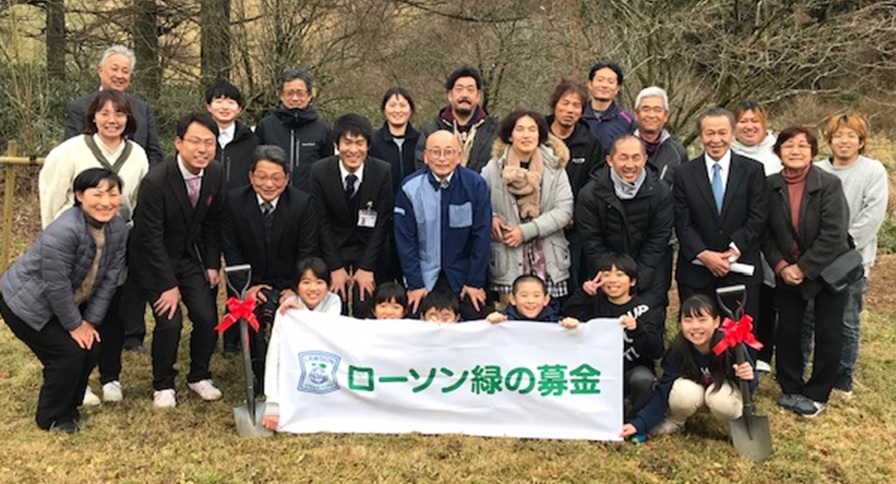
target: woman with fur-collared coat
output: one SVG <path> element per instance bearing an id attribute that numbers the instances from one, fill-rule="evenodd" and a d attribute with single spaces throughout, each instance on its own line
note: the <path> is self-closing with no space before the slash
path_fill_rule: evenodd
<path id="1" fill-rule="evenodd" d="M 777 405 L 805 417 L 814 417 L 824 408 L 837 377 L 842 340 L 843 316 L 846 294 L 834 292 L 821 282 L 820 273 L 849 249 L 848 234 L 848 208 L 839 179 L 812 165 L 811 160 L 817 153 L 817 140 L 810 131 L 802 127 L 790 127 L 781 132 L 774 146 L 775 152 L 783 162 L 784 170 L 767 178 L 771 201 L 763 251 L 766 259 L 776 275 L 775 301 L 779 312 L 779 320 L 776 335 L 776 375 L 783 394 Z M 809 300 L 814 301 L 815 335 L 815 351 L 811 375 L 808 381 L 803 380 L 804 364 L 800 344 L 801 329 Z"/>
<path id="2" fill-rule="evenodd" d="M 541 115 L 532 111 L 519 110 L 512 113 L 501 121 L 493 148 L 493 156 L 481 173 L 490 189 L 493 214 L 491 251 L 489 271 L 491 289 L 501 294 L 503 299 L 510 292 L 513 281 L 522 274 L 533 274 L 542 278 L 546 283 L 549 294 L 556 299 L 567 296 L 570 262 L 570 252 L 563 230 L 572 219 L 573 195 L 565 168 L 570 153 L 561 140 L 549 134 L 548 126 Z"/>

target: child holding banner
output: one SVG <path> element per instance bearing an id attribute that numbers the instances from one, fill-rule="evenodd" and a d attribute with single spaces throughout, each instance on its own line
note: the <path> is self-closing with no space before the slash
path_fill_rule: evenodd
<path id="1" fill-rule="evenodd" d="M 664 311 L 651 307 L 647 300 L 631 294 L 637 282 L 637 263 L 629 255 L 617 253 L 606 253 L 598 260 L 596 277 L 589 281 L 570 298 L 564 309 L 565 314 L 580 321 L 586 321 L 596 318 L 617 318 L 624 327 L 624 395 L 628 397 L 631 403 L 629 418 L 637 414 L 650 400 L 655 382 L 654 361 L 663 355 L 663 341 L 661 331 Z"/>
<path id="2" fill-rule="evenodd" d="M 572 328 L 578 325 L 578 321 L 566 321 L 573 318 L 564 318 L 551 303 L 551 298 L 544 281 L 538 275 L 526 274 L 517 277 L 513 282 L 509 299 L 509 303 L 504 310 L 492 312 L 485 319 L 494 324 L 509 320 L 518 321 L 557 322 L 565 327 Z"/>
<path id="3" fill-rule="evenodd" d="M 695 295 L 684 301 L 680 311 L 681 330 L 671 344 L 662 362 L 663 374 L 648 404 L 628 423 L 624 425 L 620 436 L 626 438 L 649 431 L 655 436 L 678 432 L 684 428 L 685 421 L 704 405 L 709 408 L 714 417 L 725 422 L 739 418 L 742 413 L 742 400 L 736 379 L 749 380 L 752 391 L 759 382 L 754 378 L 753 362 L 747 361 L 740 365 L 735 364 L 734 349 L 730 347 L 717 356 L 712 349 L 724 336 L 719 330 L 720 320 L 718 311 L 712 300 L 704 295 Z M 668 408 L 668 415 L 662 419 Z"/>
<path id="4" fill-rule="evenodd" d="M 278 311 L 283 314 L 289 309 L 295 309 L 321 312 L 338 316 L 341 312 L 342 304 L 339 296 L 329 291 L 330 283 L 330 274 L 324 261 L 316 256 L 301 260 L 297 265 L 297 270 L 300 276 L 296 286 L 296 296 L 286 299 L 281 305 Z M 265 364 L 264 386 L 266 397 L 265 409 L 262 425 L 269 430 L 276 431 L 279 423 L 279 376 L 281 356 L 280 351 L 280 326 L 286 319 L 278 318 L 272 328 Z"/>
<path id="5" fill-rule="evenodd" d="M 377 286 L 373 294 L 374 304 L 373 313 L 374 319 L 402 319 L 407 315 L 408 309 L 408 302 L 406 290 L 403 286 L 395 282 L 387 282 Z"/>

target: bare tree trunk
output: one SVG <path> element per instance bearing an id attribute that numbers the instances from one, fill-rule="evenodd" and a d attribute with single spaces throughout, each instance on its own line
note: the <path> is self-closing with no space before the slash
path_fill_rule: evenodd
<path id="1" fill-rule="evenodd" d="M 230 18 L 231 4 L 230 0 L 202 0 L 200 10 L 201 46 L 201 75 L 204 86 L 216 79 L 229 79 L 231 63 L 230 47 L 231 43 Z"/>
<path id="2" fill-rule="evenodd" d="M 65 50 L 66 46 L 65 27 L 65 11 L 64 0 L 47 0 L 46 7 L 46 61 L 48 78 L 53 81 L 64 81 L 65 77 Z"/>
<path id="3" fill-rule="evenodd" d="M 161 69 L 159 59 L 159 37 L 157 24 L 158 8 L 155 0 L 135 0 L 133 35 L 137 60 L 136 74 L 140 81 L 140 91 L 147 97 L 149 102 L 158 100 L 161 86 Z"/>

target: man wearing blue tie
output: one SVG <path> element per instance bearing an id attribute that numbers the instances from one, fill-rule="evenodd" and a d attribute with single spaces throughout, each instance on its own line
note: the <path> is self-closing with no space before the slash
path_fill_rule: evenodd
<path id="1" fill-rule="evenodd" d="M 704 154 L 684 164 L 675 172 L 673 194 L 675 209 L 675 225 L 680 244 L 676 275 L 681 301 L 695 294 L 705 294 L 713 298 L 717 287 L 735 284 L 744 284 L 748 287 L 746 313 L 756 318 L 758 306 L 758 285 L 761 281 L 760 244 L 766 221 L 767 201 L 764 171 L 760 163 L 732 152 L 729 147 L 734 137 L 735 120 L 732 113 L 722 107 L 706 110 L 697 120 Z M 752 273 L 742 270 L 745 266 L 753 266 Z"/>

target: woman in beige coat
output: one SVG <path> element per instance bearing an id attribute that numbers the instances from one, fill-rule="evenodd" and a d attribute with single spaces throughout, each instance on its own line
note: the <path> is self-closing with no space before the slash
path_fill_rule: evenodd
<path id="1" fill-rule="evenodd" d="M 523 274 L 535 274 L 546 282 L 549 294 L 555 298 L 565 297 L 569 291 L 568 285 L 570 261 L 569 247 L 563 231 L 572 219 L 573 195 L 565 169 L 569 156 L 568 150 L 562 141 L 550 134 L 544 118 L 536 112 L 520 110 L 512 113 L 501 121 L 493 149 L 493 156 L 481 173 L 489 187 L 493 212 L 491 253 L 489 270 L 491 289 L 500 293 L 503 301 L 510 290 L 514 279 Z"/>

